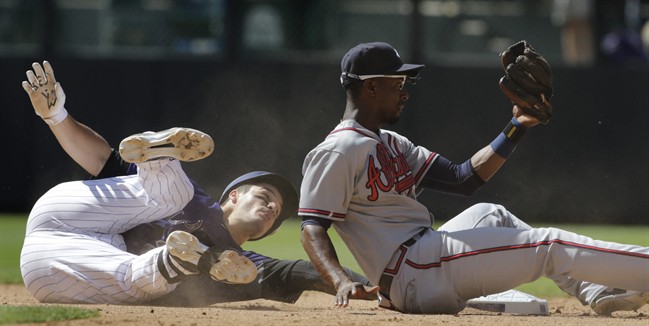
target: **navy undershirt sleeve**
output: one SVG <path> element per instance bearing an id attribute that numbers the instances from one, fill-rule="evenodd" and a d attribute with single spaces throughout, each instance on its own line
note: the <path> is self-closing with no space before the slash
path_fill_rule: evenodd
<path id="1" fill-rule="evenodd" d="M 91 179 L 97 179 L 110 178 L 118 176 L 129 175 L 137 173 L 137 165 L 130 163 L 124 161 L 117 150 L 113 149 L 110 155 L 99 174 L 96 176 L 91 176 L 90 180 Z"/>
<path id="2" fill-rule="evenodd" d="M 475 172 L 469 159 L 460 165 L 454 163 L 440 155 L 433 163 L 420 183 L 419 186 L 425 189 L 433 190 L 448 193 L 468 196 L 474 193 L 485 183 Z"/>

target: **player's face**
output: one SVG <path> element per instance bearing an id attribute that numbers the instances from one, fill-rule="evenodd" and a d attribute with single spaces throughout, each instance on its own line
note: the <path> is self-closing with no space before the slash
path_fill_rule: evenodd
<path id="1" fill-rule="evenodd" d="M 398 121 L 405 106 L 405 102 L 409 99 L 409 95 L 406 89 L 405 79 L 393 78 L 377 78 L 377 87 L 378 101 L 381 105 L 377 111 L 378 119 L 383 123 L 394 124 Z"/>
<path id="2" fill-rule="evenodd" d="M 283 204 L 281 195 L 277 188 L 269 184 L 252 185 L 248 191 L 238 193 L 237 196 L 234 216 L 237 216 L 237 222 L 247 230 L 248 235 L 252 238 L 258 237 L 266 233 L 273 225 L 280 213 Z"/>

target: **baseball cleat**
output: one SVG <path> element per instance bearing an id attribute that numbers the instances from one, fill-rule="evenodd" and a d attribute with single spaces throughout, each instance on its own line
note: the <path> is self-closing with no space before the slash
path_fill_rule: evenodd
<path id="1" fill-rule="evenodd" d="M 601 315 L 609 315 L 613 312 L 620 311 L 633 311 L 637 310 L 649 302 L 649 292 L 644 293 L 619 289 L 613 289 L 608 291 L 604 291 L 597 296 L 591 303 L 591 307 L 596 314 Z"/>
<path id="2" fill-rule="evenodd" d="M 174 231 L 167 238 L 166 245 L 169 256 L 175 263 L 190 274 L 196 274 L 202 272 L 209 273 L 212 279 L 226 283 L 241 284 L 246 284 L 251 282 L 256 279 L 257 271 L 255 264 L 247 258 L 238 254 L 235 250 L 226 250 L 219 252 L 203 244 L 193 235 L 184 231 Z"/>
<path id="3" fill-rule="evenodd" d="M 170 157 L 182 161 L 193 161 L 202 159 L 210 155 L 213 151 L 214 147 L 214 143 L 212 139 L 209 135 L 198 130 L 188 128 L 176 127 L 167 130 L 156 132 L 151 131 L 133 135 L 126 138 L 120 143 L 119 152 L 123 160 L 130 163 L 140 163 L 159 158 Z"/>
<path id="4" fill-rule="evenodd" d="M 199 273 L 198 263 L 201 257 L 208 247 L 202 244 L 196 237 L 189 233 L 184 231 L 173 231 L 167 238 L 166 245 L 170 259 L 185 270 L 192 274 Z"/>
<path id="5" fill-rule="evenodd" d="M 235 250 L 224 250 L 218 257 L 218 262 L 211 266 L 210 273 L 211 277 L 215 280 L 227 283 L 236 284 L 248 284 L 255 280 L 257 275 L 257 269 L 254 263 L 247 258 L 239 255 Z"/>

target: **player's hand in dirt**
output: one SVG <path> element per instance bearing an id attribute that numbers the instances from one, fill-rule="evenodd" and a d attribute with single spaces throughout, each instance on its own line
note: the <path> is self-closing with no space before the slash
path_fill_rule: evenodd
<path id="1" fill-rule="evenodd" d="M 32 64 L 33 70 L 26 71 L 27 81 L 22 81 L 22 86 L 29 96 L 36 114 L 41 117 L 44 121 L 50 125 L 54 125 L 59 123 L 67 116 L 67 112 L 64 107 L 65 99 L 65 94 L 60 84 L 56 82 L 52 66 L 45 60 L 42 67 L 37 61 Z"/>
<path id="2" fill-rule="evenodd" d="M 347 307 L 349 303 L 349 299 L 363 299 L 376 298 L 379 290 L 378 286 L 371 287 L 362 285 L 361 283 L 355 282 L 347 282 L 340 285 L 337 291 L 335 305 L 337 307 Z"/>

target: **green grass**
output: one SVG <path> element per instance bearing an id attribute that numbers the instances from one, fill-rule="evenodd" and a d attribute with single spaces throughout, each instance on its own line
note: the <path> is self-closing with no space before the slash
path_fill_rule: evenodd
<path id="1" fill-rule="evenodd" d="M 31 323 L 42 323 L 54 321 L 58 321 L 78 319 L 84 319 L 96 317 L 100 315 L 99 311 L 95 310 L 66 306 L 0 306 L 0 324 Z"/>
<path id="2" fill-rule="evenodd" d="M 26 215 L 0 215 L 0 283 L 22 283 L 19 268 L 19 256 L 24 236 L 24 230 L 26 219 Z M 245 249 L 251 250 L 280 259 L 300 259 L 309 260 L 300 243 L 300 225 L 296 221 L 287 222 L 273 235 L 260 241 L 249 242 L 244 245 Z M 649 247 L 649 226 L 622 226 L 600 225 L 581 225 L 563 224 L 553 226 L 602 240 L 640 245 Z M 516 288 L 543 298 L 567 296 L 547 279 L 543 278 L 534 282 Z M 335 231 L 330 230 L 330 235 L 335 246 L 340 260 L 343 265 L 360 272 L 359 267 Z M 535 227 L 548 226 L 535 223 Z"/>
<path id="3" fill-rule="evenodd" d="M 0 283 L 22 283 L 22 279 L 19 268 L 20 253 L 24 238 L 27 216 L 18 214 L 14 215 L 7 215 L 0 214 Z"/>

